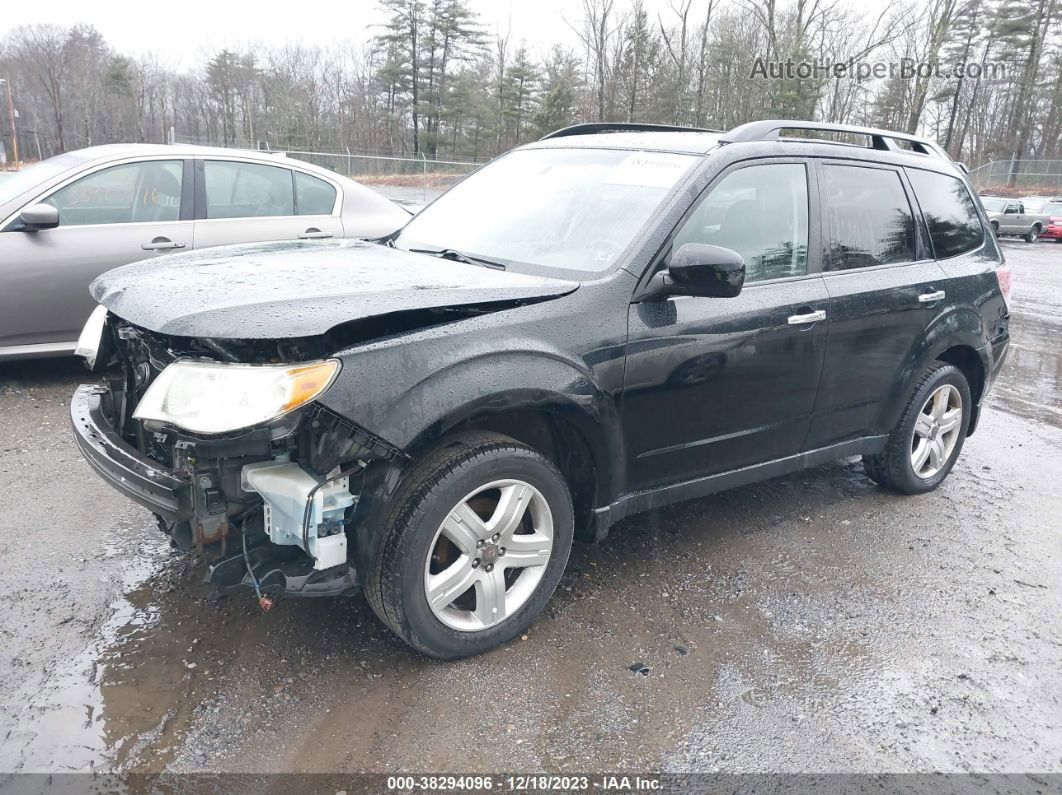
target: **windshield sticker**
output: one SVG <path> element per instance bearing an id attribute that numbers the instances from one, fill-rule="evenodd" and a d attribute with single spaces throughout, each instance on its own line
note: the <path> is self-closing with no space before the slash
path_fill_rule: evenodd
<path id="1" fill-rule="evenodd" d="M 672 187 L 689 166 L 691 160 L 690 156 L 665 153 L 647 152 L 637 152 L 626 157 L 609 176 L 607 184 L 662 188 L 666 189 Z"/>

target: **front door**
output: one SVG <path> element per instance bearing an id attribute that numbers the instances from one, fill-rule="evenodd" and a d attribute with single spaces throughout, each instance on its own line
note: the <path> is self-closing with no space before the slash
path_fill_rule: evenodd
<path id="1" fill-rule="evenodd" d="M 877 426 L 905 363 L 937 313 L 945 306 L 945 273 L 933 258 L 915 220 L 908 185 L 900 169 L 849 163 L 823 163 L 821 167 L 826 253 L 824 280 L 829 293 L 830 336 L 813 427 L 808 442 L 810 449 L 887 430 Z"/>
<path id="2" fill-rule="evenodd" d="M 802 450 L 811 421 L 826 345 L 828 296 L 820 275 L 809 264 L 817 259 L 817 225 L 808 222 L 816 216 L 806 163 L 791 160 L 758 162 L 726 171 L 701 197 L 673 235 L 659 266 L 684 243 L 708 243 L 739 251 L 746 264 L 746 286 L 735 298 L 678 297 L 631 304 L 629 315 L 629 336 L 622 404 L 631 491 L 665 485 L 792 455 Z"/>
<path id="3" fill-rule="evenodd" d="M 134 261 L 192 248 L 191 207 L 182 215 L 182 190 L 185 180 L 183 160 L 156 160 L 125 163 L 104 168 L 70 182 L 39 201 L 58 208 L 60 225 L 52 229 L 24 232 L 15 222 L 0 234 L 0 346 L 43 345 L 71 347 L 95 304 L 88 290 L 92 280 L 103 272 Z"/>
<path id="4" fill-rule="evenodd" d="M 340 238 L 344 235 L 335 188 L 325 180 L 284 167 L 230 160 L 198 160 L 196 164 L 199 201 L 195 233 L 197 249 L 230 244 L 285 240 Z"/>
<path id="5" fill-rule="evenodd" d="M 1010 234 L 1022 234 L 1027 231 L 1028 224 L 1025 219 L 1023 203 L 1011 200 L 1007 202 L 1003 216 L 1000 223 L 1000 231 Z"/>

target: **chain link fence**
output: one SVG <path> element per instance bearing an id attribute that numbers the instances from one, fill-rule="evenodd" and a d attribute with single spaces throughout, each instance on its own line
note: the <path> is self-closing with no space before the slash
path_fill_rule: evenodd
<path id="1" fill-rule="evenodd" d="M 1026 195 L 1062 195 L 1062 160 L 1015 159 L 989 162 L 972 170 L 970 174 L 971 181 L 979 191 L 989 191 L 1005 195 L 1021 196 Z"/>

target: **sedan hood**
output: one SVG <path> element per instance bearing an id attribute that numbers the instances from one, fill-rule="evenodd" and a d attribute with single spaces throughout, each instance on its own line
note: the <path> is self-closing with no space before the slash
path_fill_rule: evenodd
<path id="1" fill-rule="evenodd" d="M 153 331 L 178 336 L 235 339 L 261 339 L 317 336 L 350 321 L 416 310 L 540 300 L 571 293 L 578 283 L 494 270 L 422 254 L 415 254 L 364 241 L 344 240 L 313 242 L 283 242 L 229 246 L 148 260 L 111 270 L 95 280 L 90 289 L 96 300 L 122 319 Z"/>

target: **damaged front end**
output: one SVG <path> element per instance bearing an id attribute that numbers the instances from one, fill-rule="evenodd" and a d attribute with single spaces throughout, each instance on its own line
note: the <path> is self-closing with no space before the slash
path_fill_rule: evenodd
<path id="1" fill-rule="evenodd" d="M 290 339 L 237 341 L 176 337 L 152 332 L 103 313 L 95 349 L 90 342 L 81 353 L 104 377 L 105 386 L 80 386 L 70 406 L 75 438 L 86 459 L 101 476 L 122 493 L 153 511 L 176 547 L 199 552 L 210 562 L 207 580 L 222 588 L 250 584 L 258 593 L 264 607 L 278 594 L 310 596 L 341 594 L 359 584 L 348 550 L 366 471 L 379 463 L 400 461 L 405 453 L 313 400 L 327 388 L 340 365 L 327 357 L 327 341 Z"/>

